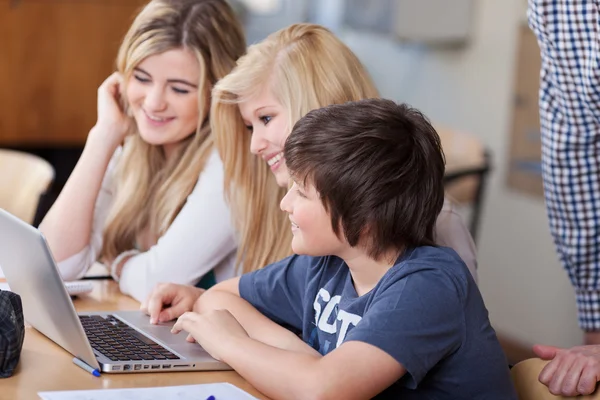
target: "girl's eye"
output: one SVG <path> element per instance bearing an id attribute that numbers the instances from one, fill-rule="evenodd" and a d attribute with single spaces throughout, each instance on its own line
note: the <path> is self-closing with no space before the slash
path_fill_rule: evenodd
<path id="1" fill-rule="evenodd" d="M 134 78 L 138 81 L 142 83 L 145 83 L 150 82 L 150 79 L 143 77 L 139 75 L 134 74 Z"/>
<path id="2" fill-rule="evenodd" d="M 177 88 L 176 87 L 172 87 L 172 90 L 176 93 L 181 94 L 185 94 L 189 93 L 189 90 Z"/>
<path id="3" fill-rule="evenodd" d="M 259 117 L 259 118 L 264 124 L 265 125 L 266 125 L 271 121 L 272 117 L 270 116 L 261 116 L 263 117 Z"/>

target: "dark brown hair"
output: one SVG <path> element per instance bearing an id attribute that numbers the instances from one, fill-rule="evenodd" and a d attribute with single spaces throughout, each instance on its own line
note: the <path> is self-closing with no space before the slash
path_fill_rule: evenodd
<path id="1" fill-rule="evenodd" d="M 425 116 L 417 110 L 406 105 L 383 99 L 367 99 L 313 110 L 297 122 L 286 142 L 284 152 L 287 167 L 296 182 L 313 184 L 330 216 L 333 230 L 339 237 L 341 228 L 346 239 L 351 246 L 364 245 L 372 258 L 379 259 L 386 251 L 426 245 L 434 245 L 433 234 L 435 223 L 444 201 L 443 175 L 445 163 L 439 136 Z"/>

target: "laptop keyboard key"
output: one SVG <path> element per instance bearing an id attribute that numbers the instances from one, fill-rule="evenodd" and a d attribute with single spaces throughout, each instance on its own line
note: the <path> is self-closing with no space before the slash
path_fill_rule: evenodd
<path id="1" fill-rule="evenodd" d="M 137 331 L 133 329 L 128 328 L 123 330 L 127 332 L 127 333 L 143 342 L 143 343 L 148 344 L 155 344 L 155 342 L 151 339 Z"/>

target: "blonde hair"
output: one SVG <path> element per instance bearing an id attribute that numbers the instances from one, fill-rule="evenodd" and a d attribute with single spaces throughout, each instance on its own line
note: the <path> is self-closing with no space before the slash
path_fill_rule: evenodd
<path id="1" fill-rule="evenodd" d="M 146 228 L 155 240 L 164 234 L 185 203 L 187 197 L 193 189 L 213 147 L 213 141 L 209 121 L 210 91 L 216 82 L 232 70 L 236 61 L 245 51 L 245 38 L 240 24 L 232 10 L 225 0 L 153 0 L 148 3 L 137 16 L 121 44 L 117 60 L 118 71 L 124 76 L 126 82 L 131 78 L 134 68 L 147 57 L 174 49 L 184 49 L 194 54 L 199 64 L 200 76 L 198 84 L 198 123 L 197 130 L 179 144 L 176 155 L 167 160 L 161 148 L 147 143 L 142 139 L 132 118 L 132 132 L 125 142 L 122 154 L 115 171 L 115 195 L 104 232 L 101 257 L 110 261 L 122 252 L 135 247 L 139 237 Z"/>
<path id="2" fill-rule="evenodd" d="M 279 210 L 279 203 L 285 193 L 285 188 L 280 188 L 265 162 L 250 153 L 250 137 L 238 109 L 237 104 L 247 101 L 259 93 L 266 84 L 279 102 L 288 112 L 289 117 L 288 126 L 290 130 L 298 120 L 311 110 L 324 106 L 380 96 L 364 67 L 353 52 L 331 32 L 322 26 L 311 24 L 296 24 L 272 34 L 263 41 L 249 47 L 247 54 L 239 59 L 233 71 L 219 82 L 213 90 L 213 104 L 211 110 L 211 122 L 215 143 L 224 162 L 226 195 L 231 204 L 240 236 L 237 258 L 238 265 L 243 262 L 243 273 L 255 270 L 291 254 L 291 232 L 287 215 Z"/>

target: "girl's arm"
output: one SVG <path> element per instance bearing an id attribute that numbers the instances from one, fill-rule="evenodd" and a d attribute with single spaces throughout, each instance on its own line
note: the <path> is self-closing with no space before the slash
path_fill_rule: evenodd
<path id="1" fill-rule="evenodd" d="M 157 243 L 147 251 L 131 257 L 124 263 L 120 275 L 120 288 L 123 293 L 131 295 L 140 302 L 146 300 L 154 287 L 160 283 L 167 282 L 194 286 L 207 272 L 216 269 L 227 271 L 230 278 L 234 275 L 234 263 L 236 247 L 235 230 L 231 220 L 229 208 L 224 198 L 223 187 L 223 167 L 216 149 L 211 155 L 194 189 L 187 199 L 185 204 L 165 234 L 159 238 Z"/>
<path id="2" fill-rule="evenodd" d="M 76 166 L 59 196 L 40 225 L 40 229 L 45 236 L 55 259 L 60 262 L 80 252 L 90 244 L 94 217 L 94 210 L 109 163 L 116 150 L 122 142 L 128 130 L 128 120 L 119 107 L 118 100 L 120 93 L 121 77 L 117 74 L 113 74 L 98 88 L 98 121 L 89 133 L 84 150 Z"/>

